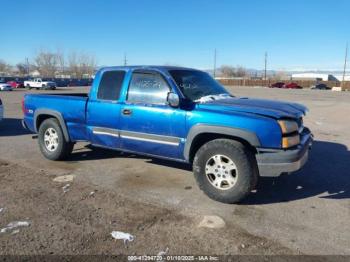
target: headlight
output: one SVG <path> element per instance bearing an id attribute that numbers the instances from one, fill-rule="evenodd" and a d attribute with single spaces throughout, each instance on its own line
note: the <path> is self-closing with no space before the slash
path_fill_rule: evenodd
<path id="1" fill-rule="evenodd" d="M 278 120 L 278 122 L 281 128 L 282 132 L 282 134 L 287 134 L 292 133 L 298 131 L 298 125 L 295 121 L 287 120 Z"/>
<path id="2" fill-rule="evenodd" d="M 287 137 L 283 137 L 282 140 L 282 148 L 284 148 L 284 149 L 292 147 L 297 145 L 300 144 L 300 136 L 298 135 L 294 135 L 296 136 Z"/>

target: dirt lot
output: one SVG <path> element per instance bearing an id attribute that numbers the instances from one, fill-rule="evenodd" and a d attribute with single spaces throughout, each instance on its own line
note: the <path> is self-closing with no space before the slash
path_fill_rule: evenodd
<path id="1" fill-rule="evenodd" d="M 0 125 L 0 211 L 0 229 L 12 221 L 29 221 L 30 226 L 0 234 L 0 254 L 144 254 L 155 255 L 168 248 L 168 254 L 320 254 L 350 254 L 350 154 L 348 148 L 350 144 L 350 92 L 342 93 L 327 91 L 297 90 L 287 90 L 229 87 L 234 95 L 267 98 L 301 102 L 311 109 L 304 123 L 315 133 L 315 141 L 309 161 L 303 170 L 291 175 L 273 179 L 261 179 L 257 191 L 239 205 L 226 205 L 210 200 L 198 190 L 189 167 L 185 165 L 103 150 L 93 150 L 86 144 L 77 145 L 70 160 L 65 162 L 51 162 L 41 156 L 35 138 L 21 127 L 21 99 L 28 91 L 20 90 L 0 93 L 5 109 L 5 119 Z M 211 229 L 197 226 L 205 215 L 220 216 L 227 223 L 223 228 Z M 114 230 L 128 232 L 136 238 L 125 246 L 122 240 L 114 241 L 110 234 Z M 75 175 L 74 181 L 61 183 L 53 181 L 56 176 Z M 64 193 L 62 188 L 70 183 L 69 191 Z M 82 92 L 81 88 L 76 88 L 77 92 Z"/>

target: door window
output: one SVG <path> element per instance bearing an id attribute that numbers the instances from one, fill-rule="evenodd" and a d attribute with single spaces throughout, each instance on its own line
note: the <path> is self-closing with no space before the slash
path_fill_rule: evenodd
<path id="1" fill-rule="evenodd" d="M 128 102 L 136 103 L 153 104 L 166 104 L 167 96 L 170 89 L 167 83 L 161 75 L 157 73 L 141 73 L 137 72 L 133 73 L 131 81 L 129 87 L 127 99 Z"/>

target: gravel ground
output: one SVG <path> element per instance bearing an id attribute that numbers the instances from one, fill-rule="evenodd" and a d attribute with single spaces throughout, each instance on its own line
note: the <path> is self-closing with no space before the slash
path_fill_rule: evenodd
<path id="1" fill-rule="evenodd" d="M 21 113 L 20 106 L 22 95 L 30 91 L 20 90 L 0 93 L 5 107 L 5 119 L 0 125 L 0 211 L 0 229 L 13 221 L 28 221 L 31 225 L 0 233 L 0 254 L 145 254 L 154 255 L 169 248 L 168 254 L 252 254 L 256 255 L 297 254 L 319 255 L 350 254 L 350 200 L 349 130 L 350 94 L 327 91 L 297 90 L 284 90 L 257 88 L 229 87 L 232 93 L 241 96 L 286 100 L 303 103 L 311 109 L 304 123 L 311 128 L 315 135 L 315 143 L 308 162 L 304 169 L 294 174 L 273 179 L 261 179 L 256 192 L 239 205 L 226 205 L 210 200 L 198 190 L 189 167 L 175 163 L 115 152 L 93 149 L 86 144 L 77 144 L 71 158 L 64 162 L 51 162 L 41 156 L 35 139 L 20 125 Z M 197 226 L 205 216 L 217 216 L 224 220 L 225 227 L 212 229 Z M 113 230 L 128 232 L 136 238 L 125 245 L 122 240 L 113 240 L 110 234 Z M 70 182 L 56 182 L 52 179 L 64 175 L 74 175 L 74 180 Z M 70 183 L 68 191 L 64 194 L 63 187 Z M 77 92 L 81 92 L 82 88 L 76 88 Z"/>

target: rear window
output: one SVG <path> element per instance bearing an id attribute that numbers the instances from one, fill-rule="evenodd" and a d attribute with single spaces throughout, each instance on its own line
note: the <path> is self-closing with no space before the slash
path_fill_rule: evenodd
<path id="1" fill-rule="evenodd" d="M 98 91 L 97 98 L 103 100 L 110 100 L 115 101 L 119 99 L 120 92 L 121 88 L 125 75 L 125 71 L 108 71 L 103 73 L 99 86 Z"/>

